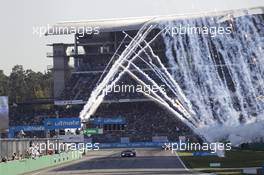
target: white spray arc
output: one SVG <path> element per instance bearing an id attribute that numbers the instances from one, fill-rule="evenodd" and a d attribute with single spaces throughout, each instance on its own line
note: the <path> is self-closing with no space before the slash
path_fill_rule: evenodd
<path id="1" fill-rule="evenodd" d="M 236 31 L 231 35 L 218 35 L 213 38 L 207 35 L 181 35 L 173 36 L 167 35 L 164 31 L 168 27 L 181 25 L 186 26 L 216 26 L 216 18 L 202 18 L 191 20 L 162 22 L 157 25 L 162 31 L 157 35 L 162 34 L 166 47 L 166 56 L 171 67 L 174 68 L 172 74 L 167 70 L 150 46 L 150 43 L 155 40 L 157 36 L 148 43 L 145 39 L 149 32 L 157 26 L 148 24 L 144 25 L 139 31 L 137 35 L 133 38 L 128 35 L 125 37 L 130 37 L 131 42 L 114 63 L 103 79 L 93 91 L 88 101 L 80 115 L 81 120 L 87 120 L 97 109 L 104 99 L 105 95 L 104 91 L 115 84 L 126 73 L 138 82 L 144 86 L 149 85 L 157 85 L 156 80 L 153 79 L 137 65 L 133 61 L 140 58 L 159 78 L 173 94 L 173 97 L 160 89 L 158 93 L 151 91 L 151 94 L 144 94 L 170 111 L 179 119 L 192 129 L 196 133 L 208 141 L 228 140 L 235 144 L 253 141 L 258 139 L 264 137 L 264 132 L 259 132 L 260 129 L 264 129 L 264 103 L 256 98 L 264 94 L 264 83 L 263 31 L 259 33 L 259 29 L 263 22 L 257 17 L 251 16 L 247 16 L 239 19 L 234 18 L 236 25 Z M 137 74 L 131 71 L 131 69 L 137 69 Z M 252 62 L 252 56 L 254 56 L 254 62 Z M 251 132 L 246 132 L 249 128 Z M 144 76 L 144 80 L 140 77 Z"/>
<path id="2" fill-rule="evenodd" d="M 163 33 L 163 35 L 166 46 L 166 55 L 170 64 L 174 68 L 172 73 L 174 78 L 178 83 L 186 96 L 191 102 L 192 108 L 199 117 L 198 132 L 205 136 L 210 141 L 229 140 L 235 145 L 246 142 L 250 142 L 259 141 L 264 138 L 264 132 L 259 132 L 264 130 L 264 101 L 259 99 L 264 93 L 264 27 L 263 18 L 259 15 L 246 15 L 238 18 L 231 18 L 221 24 L 218 23 L 218 18 L 201 18 L 193 20 L 183 20 L 179 22 L 172 21 L 161 24 L 161 29 L 165 26 L 207 26 L 211 27 L 218 26 L 227 27 L 231 25 L 233 30 L 231 34 L 218 34 L 213 37 L 209 35 L 195 35 L 191 34 L 172 36 Z"/>

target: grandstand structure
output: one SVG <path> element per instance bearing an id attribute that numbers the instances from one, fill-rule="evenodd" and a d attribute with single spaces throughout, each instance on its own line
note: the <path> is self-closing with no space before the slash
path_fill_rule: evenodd
<path id="1" fill-rule="evenodd" d="M 61 106 L 70 105 L 74 110 L 78 116 L 87 100 L 89 99 L 92 92 L 109 70 L 112 65 L 126 47 L 133 39 L 144 24 L 153 25 L 160 24 L 164 21 L 177 20 L 181 21 L 201 18 L 207 20 L 217 17 L 221 23 L 223 22 L 227 24 L 232 23 L 232 18 L 236 18 L 247 14 L 256 15 L 264 13 L 262 8 L 254 8 L 252 9 L 218 12 L 220 13 L 195 14 L 184 16 L 166 16 L 157 18 L 151 17 L 101 20 L 79 21 L 58 23 L 48 30 L 46 35 L 72 35 L 74 39 L 74 43 L 55 43 L 48 45 L 53 47 L 53 53 L 48 53 L 47 56 L 53 58 L 54 91 L 55 105 Z M 121 137 L 128 138 L 130 142 L 145 141 L 152 141 L 154 137 L 165 137 L 169 140 L 173 141 L 178 140 L 179 136 L 183 135 L 195 140 L 199 138 L 185 125 L 177 119 L 168 111 L 141 93 L 121 92 L 112 92 L 107 94 L 102 103 L 91 118 L 125 118 L 127 123 L 117 124 L 95 124 L 89 121 L 86 127 L 93 128 L 100 128 L 104 130 L 103 134 L 92 136 L 94 141 L 103 142 L 120 142 Z M 155 55 L 157 55 L 162 63 L 171 74 L 174 67 L 173 68 L 166 57 L 166 47 L 162 35 L 157 35 L 161 30 L 160 26 L 158 25 L 144 38 L 147 42 L 158 36 L 150 45 Z M 162 84 L 158 77 L 141 60 L 136 60 L 134 63 L 160 85 Z M 138 82 L 126 72 L 116 84 L 123 85 L 132 85 L 136 86 Z M 73 59 L 74 65 L 70 68 L 69 63 L 69 59 Z M 216 63 L 221 62 L 221 58 L 215 57 Z M 228 73 L 224 72 L 227 80 L 229 78 Z M 137 75 L 137 70 L 129 69 Z M 232 89 L 232 83 L 228 87 Z M 156 67 L 157 70 L 162 67 Z"/>
<path id="2" fill-rule="evenodd" d="M 78 22 L 69 22 L 59 23 L 53 26 L 47 33 L 47 35 L 67 35 L 72 34 L 74 38 L 74 43 L 57 43 L 49 44 L 53 49 L 53 53 L 48 53 L 47 56 L 53 58 L 54 91 L 55 105 L 62 106 L 69 105 L 80 113 L 94 88 L 97 86 L 100 79 L 105 76 L 110 66 L 107 64 L 113 64 L 115 59 L 118 57 L 143 25 L 153 18 L 147 17 L 145 18 L 137 18 L 119 19 Z M 147 141 L 152 141 L 154 137 L 164 137 L 170 140 L 178 140 L 178 136 L 183 134 L 192 136 L 190 130 L 175 118 L 165 109 L 160 106 L 150 99 L 145 97 L 142 93 L 134 92 L 114 92 L 108 93 L 103 102 L 91 118 L 126 118 L 126 124 L 103 124 L 95 125 L 92 123 L 87 124 L 88 127 L 93 128 L 95 127 L 103 129 L 103 134 L 92 136 L 94 141 L 103 142 L 120 142 L 121 137 L 129 138 L 130 142 Z M 168 70 L 172 69 L 168 64 L 165 55 L 165 47 L 163 39 L 160 34 L 157 39 L 151 43 L 154 53 L 160 57 L 162 62 Z M 139 84 L 128 74 L 124 74 L 117 84 L 120 85 L 131 85 L 136 86 Z M 147 36 L 146 41 L 151 40 L 161 30 L 157 28 L 151 31 Z M 150 69 L 143 64 L 139 64 L 141 69 L 149 73 L 154 79 L 157 79 Z M 73 68 L 69 66 L 70 58 L 74 60 Z M 83 30 L 89 28 L 91 32 L 87 34 Z M 73 28 L 78 29 L 74 31 L 69 30 Z M 131 72 L 137 72 L 132 69 Z M 130 36 L 125 38 L 126 35 Z"/>

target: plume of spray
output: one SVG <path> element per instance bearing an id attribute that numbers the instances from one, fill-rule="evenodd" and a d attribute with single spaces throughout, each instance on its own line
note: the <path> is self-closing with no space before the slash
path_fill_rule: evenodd
<path id="1" fill-rule="evenodd" d="M 247 16 L 245 17 L 232 19 L 237 26 L 232 26 L 238 30 L 230 35 L 218 35 L 213 38 L 207 35 L 183 35 L 171 36 L 164 32 L 167 28 L 180 25 L 185 26 L 204 26 L 227 25 L 217 23 L 219 17 L 208 18 L 204 17 L 182 21 L 172 20 L 165 22 L 164 21 L 157 24 L 147 23 L 141 28 L 134 38 L 125 33 L 127 37 L 131 39 L 130 43 L 114 63 L 106 74 L 93 91 L 88 101 L 80 115 L 82 120 L 87 120 L 93 114 L 104 99 L 106 88 L 112 87 L 126 73 L 136 81 L 149 89 L 150 93 L 141 92 L 147 97 L 161 105 L 168 110 L 189 127 L 204 140 L 211 142 L 225 140 L 231 141 L 235 146 L 244 142 L 250 142 L 258 140 L 264 137 L 264 132 L 258 132 L 264 129 L 264 105 L 263 101 L 258 100 L 257 96 L 264 95 L 264 60 L 263 53 L 264 37 L 263 24 L 263 19 L 253 16 Z M 159 57 L 155 55 L 150 45 L 156 38 L 159 34 L 162 34 L 166 49 L 166 55 L 169 65 L 174 68 L 170 73 L 165 66 L 164 66 Z M 152 78 L 142 69 L 135 62 L 136 58 L 140 60 L 151 69 L 162 83 L 172 92 L 173 96 L 169 95 L 160 88 L 158 88 L 158 92 L 154 92 L 148 85 L 158 85 L 157 80 Z M 146 36 L 158 25 L 160 32 L 149 42 L 145 41 Z M 252 63 L 253 56 L 257 63 Z M 132 67 L 137 73 L 131 72 Z"/>

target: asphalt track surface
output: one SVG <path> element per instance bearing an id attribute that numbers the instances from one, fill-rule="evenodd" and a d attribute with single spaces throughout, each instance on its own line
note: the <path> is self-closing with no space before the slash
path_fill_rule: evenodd
<path id="1" fill-rule="evenodd" d="M 108 150 L 94 151 L 87 154 L 83 159 L 67 164 L 55 168 L 47 169 L 30 173 L 30 175 L 65 175 L 69 174 L 74 175 L 86 175 L 84 174 L 93 175 L 159 175 L 186 174 L 200 174 L 187 169 L 176 154 L 170 151 L 166 151 L 159 149 L 136 149 L 137 155 L 138 156 L 134 157 L 120 158 L 121 149 L 117 149 L 113 150 Z"/>

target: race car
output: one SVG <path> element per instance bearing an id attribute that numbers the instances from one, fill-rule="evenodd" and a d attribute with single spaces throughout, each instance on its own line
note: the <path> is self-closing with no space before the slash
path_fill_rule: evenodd
<path id="1" fill-rule="evenodd" d="M 126 150 L 121 152 L 121 157 L 136 157 L 136 151 L 134 150 Z"/>

